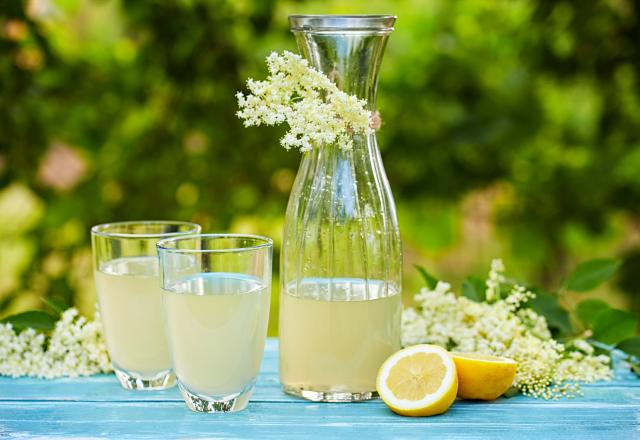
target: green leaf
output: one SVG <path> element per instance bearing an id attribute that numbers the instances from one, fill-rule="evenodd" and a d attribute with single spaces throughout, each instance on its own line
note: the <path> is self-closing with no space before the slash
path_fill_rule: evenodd
<path id="1" fill-rule="evenodd" d="M 636 329 L 638 324 L 638 320 L 634 314 L 613 308 L 609 308 L 599 312 L 595 317 L 593 321 L 593 338 L 606 344 L 615 345 L 626 339 L 635 335 Z"/>
<path id="2" fill-rule="evenodd" d="M 640 363 L 632 363 L 631 366 L 632 371 L 638 376 L 640 376 Z"/>
<path id="3" fill-rule="evenodd" d="M 425 268 L 419 265 L 414 265 L 415 269 L 416 268 L 423 278 L 426 284 L 430 289 L 434 289 L 436 286 L 438 282 L 438 280 L 427 272 Z"/>
<path id="4" fill-rule="evenodd" d="M 561 306 L 556 297 L 548 293 L 535 289 L 536 296 L 528 302 L 531 308 L 539 314 L 545 317 L 548 325 L 552 330 L 556 330 L 562 334 L 570 334 L 572 330 L 570 319 L 568 311 Z"/>
<path id="5" fill-rule="evenodd" d="M 41 311 L 28 311 L 25 312 L 9 316 L 1 320 L 0 322 L 13 324 L 12 325 L 15 331 L 19 332 L 28 328 L 33 328 L 34 330 L 47 331 L 53 330 L 56 320 L 53 316 Z"/>
<path id="6" fill-rule="evenodd" d="M 477 277 L 470 276 L 463 282 L 462 287 L 462 295 L 474 301 L 478 302 L 482 302 L 486 300 L 486 293 L 485 284 L 483 280 Z"/>
<path id="7" fill-rule="evenodd" d="M 617 345 L 617 348 L 621 350 L 630 355 L 636 356 L 636 357 L 640 358 L 640 336 L 635 336 L 624 340 Z"/>
<path id="8" fill-rule="evenodd" d="M 613 276 L 622 263 L 618 260 L 608 259 L 596 259 L 580 263 L 569 278 L 567 284 L 567 289 L 571 291 L 580 292 L 588 291 L 593 289 Z"/>
<path id="9" fill-rule="evenodd" d="M 588 300 L 581 301 L 576 307 L 575 311 L 578 318 L 586 327 L 591 327 L 594 319 L 597 314 L 603 310 L 608 309 L 609 307 L 606 302 L 598 299 L 586 299 Z"/>
<path id="10" fill-rule="evenodd" d="M 53 298 L 47 298 L 41 297 L 40 299 L 54 311 L 56 315 L 57 316 L 61 315 L 68 307 L 65 303 L 59 300 L 57 300 Z"/>

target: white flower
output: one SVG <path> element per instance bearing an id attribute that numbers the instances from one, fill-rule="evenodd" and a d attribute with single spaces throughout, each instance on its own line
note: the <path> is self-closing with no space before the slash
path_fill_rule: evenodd
<path id="1" fill-rule="evenodd" d="M 96 320 L 89 322 L 79 314 L 75 307 L 64 311 L 51 334 L 48 338 L 43 334 L 29 328 L 17 334 L 10 324 L 0 324 L 0 374 L 13 377 L 32 376 L 49 379 L 66 376 L 73 377 L 89 375 L 111 371 L 111 366 L 105 345 L 102 336 L 99 315 L 96 313 Z"/>
<path id="2" fill-rule="evenodd" d="M 500 284 L 505 281 L 503 274 L 505 270 L 504 264 L 501 259 L 494 259 L 491 263 L 491 267 L 488 278 L 486 281 L 486 299 L 490 302 L 496 300 L 500 298 Z"/>
<path id="3" fill-rule="evenodd" d="M 527 290 L 522 286 L 515 284 L 512 288 L 510 294 L 503 301 L 508 305 L 510 310 L 513 312 L 517 311 L 521 305 L 525 303 L 530 299 L 534 298 L 535 294 Z"/>
<path id="4" fill-rule="evenodd" d="M 577 384 L 563 382 L 604 380 L 612 377 L 608 356 L 593 356 L 593 349 L 585 340 L 574 341 L 574 346 L 582 351 L 567 351 L 563 345 L 552 339 L 546 320 L 532 309 L 520 307 L 535 295 L 519 285 L 513 285 L 508 295 L 500 300 L 500 286 L 505 283 L 504 266 L 500 260 L 493 260 L 487 282 L 487 302 L 479 303 L 454 294 L 447 283 L 439 282 L 435 289 L 424 288 L 414 297 L 418 306 L 404 310 L 402 320 L 402 344 L 432 343 L 457 351 L 497 355 L 512 358 L 519 363 L 514 385 L 526 394 L 547 399 L 570 395 L 581 394 Z"/>
<path id="5" fill-rule="evenodd" d="M 591 354 L 594 352 L 594 348 L 586 341 L 581 339 L 577 339 L 573 341 L 573 345 L 578 349 L 587 354 Z"/>
<path id="6" fill-rule="evenodd" d="M 298 148 L 302 151 L 309 151 L 316 145 L 337 143 L 343 150 L 352 148 L 354 135 L 370 134 L 373 130 L 370 123 L 371 114 L 366 108 L 367 102 L 341 91 L 327 76 L 310 66 L 307 61 L 298 55 L 286 51 L 281 55 L 274 52 L 266 58 L 269 74 L 265 81 L 248 80 L 247 84 L 250 94 L 244 95 L 241 91 L 235 94 L 240 108 L 236 115 L 243 120 L 245 126 L 289 124 L 289 130 L 281 139 L 281 145 L 287 149 Z"/>

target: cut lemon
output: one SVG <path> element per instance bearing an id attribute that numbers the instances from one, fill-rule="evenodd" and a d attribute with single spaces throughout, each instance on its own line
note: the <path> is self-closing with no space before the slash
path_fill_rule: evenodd
<path id="1" fill-rule="evenodd" d="M 511 359 L 502 357 L 468 353 L 453 353 L 451 354 L 456 365 L 459 383 L 458 392 L 458 396 L 465 399 L 490 400 L 494 400 L 506 392 L 511 386 L 515 377 L 517 366 L 517 362 Z"/>
<path id="2" fill-rule="evenodd" d="M 454 362 L 448 352 L 442 348 L 437 346 L 425 344 L 412 346 L 399 351 L 389 357 L 380 368 L 376 383 L 377 391 L 384 402 L 396 413 L 409 416 L 429 416 L 444 413 L 455 400 L 458 386 L 458 379 Z"/>

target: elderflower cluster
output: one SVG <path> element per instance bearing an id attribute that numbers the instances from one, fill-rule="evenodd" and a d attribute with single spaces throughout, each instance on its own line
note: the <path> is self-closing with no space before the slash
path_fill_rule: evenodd
<path id="1" fill-rule="evenodd" d="M 504 265 L 501 259 L 495 259 L 491 261 L 491 266 L 488 277 L 486 281 L 486 297 L 489 302 L 500 297 L 500 284 L 506 281 L 503 274 L 505 270 Z"/>
<path id="2" fill-rule="evenodd" d="M 471 352 L 508 357 L 519 362 L 514 385 L 524 394 L 547 399 L 580 394 L 579 386 L 572 382 L 588 382 L 610 379 L 612 375 L 607 355 L 594 356 L 592 346 L 585 340 L 575 340 L 570 348 L 552 339 L 545 318 L 532 310 L 520 306 L 535 295 L 521 286 L 513 285 L 506 297 L 501 298 L 500 289 L 505 280 L 502 261 L 494 260 L 487 282 L 486 302 L 476 302 L 453 293 L 448 283 L 439 282 L 434 289 L 423 288 L 415 297 L 418 307 L 405 309 L 402 318 L 402 329 L 403 345 L 430 343 L 440 345 L 454 351 Z"/>
<path id="3" fill-rule="evenodd" d="M 100 324 L 97 317 L 95 321 L 88 321 L 78 313 L 74 307 L 65 311 L 49 337 L 30 328 L 18 333 L 14 331 L 11 324 L 0 324 L 0 374 L 13 377 L 30 376 L 49 379 L 66 376 L 71 377 L 84 376 L 111 371 L 111 365 L 102 336 Z"/>
<path id="4" fill-rule="evenodd" d="M 244 120 L 244 126 L 288 124 L 290 129 L 281 139 L 281 144 L 287 149 L 298 148 L 302 151 L 310 151 L 314 145 L 337 143 L 342 149 L 350 149 L 353 145 L 352 133 L 367 134 L 372 132 L 370 119 L 371 115 L 366 108 L 366 101 L 359 99 L 340 90 L 327 76 L 310 66 L 307 61 L 298 55 L 286 51 L 281 55 L 275 52 L 267 57 L 268 77 L 265 81 L 247 80 L 247 87 L 250 93 L 245 96 L 241 91 L 236 94 L 239 106 L 238 117 Z"/>

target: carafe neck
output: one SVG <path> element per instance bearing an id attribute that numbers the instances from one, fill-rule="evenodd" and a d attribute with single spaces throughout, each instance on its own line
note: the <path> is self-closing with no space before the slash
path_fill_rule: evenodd
<path id="1" fill-rule="evenodd" d="M 317 69 L 325 74 L 342 90 L 367 101 L 369 110 L 374 111 L 376 107 L 376 93 L 379 69 L 389 34 L 393 31 L 395 16 L 379 15 L 351 16 L 317 15 L 297 15 L 289 17 L 291 29 L 295 36 L 302 55 Z"/>

